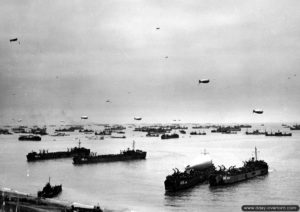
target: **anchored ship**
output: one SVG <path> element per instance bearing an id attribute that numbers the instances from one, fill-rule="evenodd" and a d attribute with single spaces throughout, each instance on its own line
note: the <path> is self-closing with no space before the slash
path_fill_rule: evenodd
<path id="1" fill-rule="evenodd" d="M 252 131 L 248 132 L 248 129 L 245 134 L 248 135 L 265 135 L 266 132 L 262 132 L 258 130 L 255 130 L 251 132 Z"/>
<path id="2" fill-rule="evenodd" d="M 179 138 L 179 135 L 175 133 L 171 134 L 170 135 L 168 134 L 163 134 L 161 137 L 161 139 L 168 139 Z"/>
<path id="3" fill-rule="evenodd" d="M 21 135 L 23 136 L 19 136 L 18 140 L 23 141 L 41 141 L 41 137 L 36 135 Z"/>
<path id="4" fill-rule="evenodd" d="M 80 143 L 81 144 L 79 141 L 79 146 L 67 150 L 67 151 L 49 152 L 47 151 L 49 150 L 43 150 L 38 153 L 33 151 L 27 154 L 27 161 L 29 162 L 41 160 L 53 159 L 64 158 L 73 157 L 79 155 L 89 155 L 90 153 L 90 149 L 87 149 L 83 147 L 80 147 Z"/>
<path id="5" fill-rule="evenodd" d="M 206 135 L 206 132 L 199 132 L 194 131 L 190 132 L 190 135 Z"/>
<path id="6" fill-rule="evenodd" d="M 159 134 L 148 132 L 146 135 L 146 137 L 159 137 Z"/>
<path id="7" fill-rule="evenodd" d="M 118 136 L 114 135 L 114 137 L 112 134 L 111 138 L 115 138 L 124 139 L 127 137 L 125 136 Z"/>
<path id="8" fill-rule="evenodd" d="M 227 169 L 223 166 L 218 169 L 220 170 L 216 170 L 210 175 L 209 179 L 209 182 L 210 186 L 214 186 L 225 185 L 231 184 L 243 181 L 260 176 L 268 174 L 268 165 L 265 161 L 261 160 L 257 160 L 257 149 L 255 146 L 255 158 L 253 158 L 245 162 L 243 167 L 237 168 L 233 166 L 228 169 Z"/>
<path id="9" fill-rule="evenodd" d="M 120 151 L 120 154 L 97 155 L 95 154 L 97 153 L 91 153 L 90 155 L 86 156 L 78 155 L 73 157 L 73 164 L 83 164 L 96 163 L 105 162 L 124 161 L 141 159 L 145 159 L 146 157 L 146 152 L 141 150 L 135 150 L 135 142 L 133 142 L 133 148 L 122 151 Z"/>
<path id="10" fill-rule="evenodd" d="M 265 136 L 279 136 L 277 137 L 286 136 L 292 136 L 292 133 L 288 133 L 284 132 L 284 133 L 279 131 L 274 133 L 272 131 L 271 133 L 265 132 Z"/>
<path id="11" fill-rule="evenodd" d="M 174 173 L 171 175 L 167 176 L 165 182 L 164 180 L 165 190 L 168 191 L 172 192 L 189 188 L 200 183 L 207 181 L 210 175 L 215 169 L 214 164 L 210 161 L 202 163 L 192 166 L 188 166 L 186 167 L 184 172 L 180 172 L 177 168 L 173 169 Z"/>

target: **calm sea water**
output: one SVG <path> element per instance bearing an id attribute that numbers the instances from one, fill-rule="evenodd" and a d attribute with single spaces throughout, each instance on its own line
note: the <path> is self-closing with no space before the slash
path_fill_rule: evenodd
<path id="1" fill-rule="evenodd" d="M 235 135 L 212 134 L 207 130 L 207 136 L 199 136 L 181 135 L 179 139 L 162 140 L 158 138 L 151 138 L 145 137 L 145 133 L 135 132 L 127 127 L 126 133 L 127 139 L 114 139 L 106 137 L 102 140 L 89 140 L 82 134 L 72 132 L 70 136 L 59 137 L 44 136 L 41 142 L 18 142 L 18 135 L 0 135 L 0 186 L 34 194 L 43 187 L 50 176 L 52 184 L 63 184 L 63 192 L 57 199 L 73 202 L 78 202 L 93 205 L 99 203 L 102 208 L 120 211 L 241 211 L 241 206 L 245 204 L 299 204 L 300 190 L 300 131 L 293 131 L 293 137 L 282 137 L 248 136 L 244 134 L 245 130 Z M 252 157 L 255 145 L 259 151 L 259 157 L 269 163 L 270 173 L 266 176 L 229 186 L 213 189 L 207 184 L 203 184 L 184 191 L 173 194 L 166 194 L 164 188 L 164 181 L 166 176 L 172 173 L 172 168 L 176 167 L 183 171 L 185 166 L 201 161 L 212 160 L 215 165 L 223 164 L 228 167 L 232 165 L 241 166 L 242 162 Z M 61 159 L 30 163 L 26 162 L 26 154 L 32 150 L 47 149 L 51 151 L 63 150 L 78 145 L 78 137 L 84 146 L 99 154 L 116 153 L 132 146 L 132 141 L 135 140 L 137 149 L 147 150 L 147 159 L 139 161 L 103 163 L 78 166 L 74 166 L 71 159 Z M 257 128 L 290 131 L 287 129 L 282 129 L 280 124 L 270 124 L 265 126 L 253 125 L 255 130 Z M 207 155 L 200 154 L 205 150 L 210 153 Z"/>

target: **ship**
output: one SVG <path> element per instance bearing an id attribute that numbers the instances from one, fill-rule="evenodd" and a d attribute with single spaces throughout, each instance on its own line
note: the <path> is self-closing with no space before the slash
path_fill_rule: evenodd
<path id="1" fill-rule="evenodd" d="M 69 126 L 65 128 L 63 128 L 55 129 L 55 132 L 74 132 L 76 130 L 83 130 L 83 126 L 79 125 L 72 125 L 74 126 Z"/>
<path id="2" fill-rule="evenodd" d="M 12 134 L 11 131 L 10 133 L 8 129 L 1 129 L 0 127 L 0 134 L 8 135 Z"/>
<path id="3" fill-rule="evenodd" d="M 184 172 L 180 172 L 177 168 L 173 169 L 175 172 L 171 175 L 167 176 L 165 182 L 164 180 L 165 190 L 168 192 L 174 192 L 180 190 L 186 189 L 207 181 L 210 175 L 215 169 L 214 164 L 210 161 L 208 161 L 203 163 L 197 164 L 193 166 L 188 166 L 186 167 Z"/>
<path id="4" fill-rule="evenodd" d="M 53 136 L 69 136 L 71 135 L 64 132 L 55 132 L 57 133 L 50 135 Z"/>
<path id="5" fill-rule="evenodd" d="M 271 133 L 265 132 L 265 136 L 279 136 L 277 137 L 286 136 L 292 136 L 292 133 L 283 133 L 278 130 L 278 132 L 273 133 L 272 131 Z"/>
<path id="6" fill-rule="evenodd" d="M 291 128 L 290 126 L 290 130 L 300 130 L 300 125 L 299 124 L 295 124 L 297 125 L 293 125 Z"/>
<path id="7" fill-rule="evenodd" d="M 183 130 L 178 131 L 182 134 L 186 134 L 186 132 L 187 131 Z"/>
<path id="8" fill-rule="evenodd" d="M 221 133 L 230 134 L 234 134 L 230 132 L 234 131 L 233 132 L 241 131 L 241 127 L 239 126 L 218 126 L 220 127 L 216 127 L 218 128 L 216 129 L 211 130 L 211 133 Z"/>
<path id="9" fill-rule="evenodd" d="M 41 137 L 36 135 L 21 135 L 23 136 L 19 136 L 18 140 L 23 141 L 41 141 Z"/>
<path id="10" fill-rule="evenodd" d="M 235 168 L 235 166 L 230 167 L 226 170 L 225 166 L 221 166 L 220 165 L 219 170 L 215 170 L 209 177 L 209 182 L 210 186 L 218 186 L 227 185 L 247 180 L 258 176 L 262 176 L 268 174 L 268 165 L 265 161 L 261 160 L 257 160 L 257 149 L 255 146 L 255 159 L 254 157 L 244 163 L 243 167 L 237 168 Z"/>
<path id="11" fill-rule="evenodd" d="M 192 129 L 208 129 L 211 127 L 209 126 L 195 125 L 197 126 L 192 126 Z"/>
<path id="12" fill-rule="evenodd" d="M 155 133 L 148 132 L 146 135 L 146 137 L 159 137 L 159 134 Z"/>
<path id="13" fill-rule="evenodd" d="M 124 136 L 121 136 L 111 135 L 111 138 L 124 139 L 127 137 L 123 135 Z"/>
<path id="14" fill-rule="evenodd" d="M 74 156 L 73 159 L 73 164 L 77 165 L 78 164 L 86 164 L 95 163 L 108 162 L 123 161 L 136 160 L 141 159 L 145 159 L 147 154 L 145 151 L 139 150 L 135 150 L 135 142 L 133 142 L 133 146 L 132 149 L 127 148 L 129 149 L 122 151 L 120 151 L 120 154 L 96 155 L 98 154 L 94 153 L 89 154 L 91 155 L 85 156 L 80 156 L 82 155 Z"/>
<path id="15" fill-rule="evenodd" d="M 237 132 L 235 131 L 225 131 L 220 133 L 224 134 L 237 134 Z"/>
<path id="16" fill-rule="evenodd" d="M 161 139 L 166 139 L 179 138 L 179 135 L 175 133 L 171 134 L 163 134 L 161 137 Z"/>
<path id="17" fill-rule="evenodd" d="M 79 132 L 81 133 L 90 134 L 94 133 L 94 130 L 90 129 L 80 129 Z"/>
<path id="18" fill-rule="evenodd" d="M 38 191 L 37 196 L 40 198 L 52 198 L 58 196 L 62 191 L 62 185 L 59 185 L 51 186 L 50 182 L 50 178 L 49 177 L 49 182 L 45 185 L 42 191 Z"/>
<path id="19" fill-rule="evenodd" d="M 104 136 L 101 136 L 93 135 L 91 136 L 85 136 L 87 139 L 92 140 L 104 140 Z"/>
<path id="20" fill-rule="evenodd" d="M 28 131 L 32 134 L 39 135 L 43 136 L 41 135 L 47 135 L 48 134 L 47 131 L 46 127 L 40 128 L 36 126 L 36 127 L 33 128 Z"/>
<path id="21" fill-rule="evenodd" d="M 249 133 L 248 129 L 245 134 L 248 135 L 265 135 L 265 132 L 262 132 L 258 130 L 255 130 L 251 132 L 251 130 Z"/>
<path id="22" fill-rule="evenodd" d="M 90 153 L 90 149 L 87 149 L 83 147 L 80 147 L 80 142 L 79 141 L 79 146 L 73 148 L 67 149 L 67 151 L 49 152 L 47 150 L 43 150 L 38 153 L 33 151 L 27 154 L 27 161 L 29 162 L 43 160 L 53 159 L 66 158 L 73 157 L 77 155 L 89 155 Z"/>
<path id="23" fill-rule="evenodd" d="M 240 124 L 242 125 L 237 125 L 237 127 L 244 128 L 252 128 L 252 126 L 248 124 Z"/>
<path id="24" fill-rule="evenodd" d="M 105 130 L 103 131 L 93 133 L 96 135 L 111 135 L 112 133 L 112 131 L 110 130 Z"/>
<path id="25" fill-rule="evenodd" d="M 194 131 L 190 132 L 190 135 L 206 135 L 206 132 L 199 132 Z"/>
<path id="26" fill-rule="evenodd" d="M 20 127 L 12 128 L 12 131 L 15 133 L 27 133 L 26 128 L 25 126 L 18 126 Z"/>

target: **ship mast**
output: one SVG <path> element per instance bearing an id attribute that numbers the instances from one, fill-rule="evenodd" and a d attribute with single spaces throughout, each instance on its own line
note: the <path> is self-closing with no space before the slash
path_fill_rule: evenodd
<path id="1" fill-rule="evenodd" d="M 132 149 L 135 150 L 135 141 L 133 139 Z"/>
<path id="2" fill-rule="evenodd" d="M 255 145 L 255 161 L 257 161 L 257 149 Z"/>

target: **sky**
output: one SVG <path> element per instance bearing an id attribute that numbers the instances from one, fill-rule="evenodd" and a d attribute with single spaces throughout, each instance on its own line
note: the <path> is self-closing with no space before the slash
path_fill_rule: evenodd
<path id="1" fill-rule="evenodd" d="M 90 122 L 109 123 L 134 123 L 134 116 L 142 117 L 144 123 L 175 122 L 215 123 L 220 122 L 300 122 L 300 72 L 300 0 L 226 0 L 222 1 L 210 0 L 191 0 L 187 1 L 167 0 L 108 0 L 104 1 L 92 0 L 0 0 L 0 124 L 14 124 L 21 118 L 25 124 L 39 123 L 46 124 L 73 121 L 80 121 L 80 116 L 87 115 Z M 265 110 L 262 115 L 253 114 L 252 110 L 257 108 Z M 198 84 L 198 79 L 210 79 L 210 84 Z M 13 38 L 18 38 L 18 42 L 8 42 Z"/>

